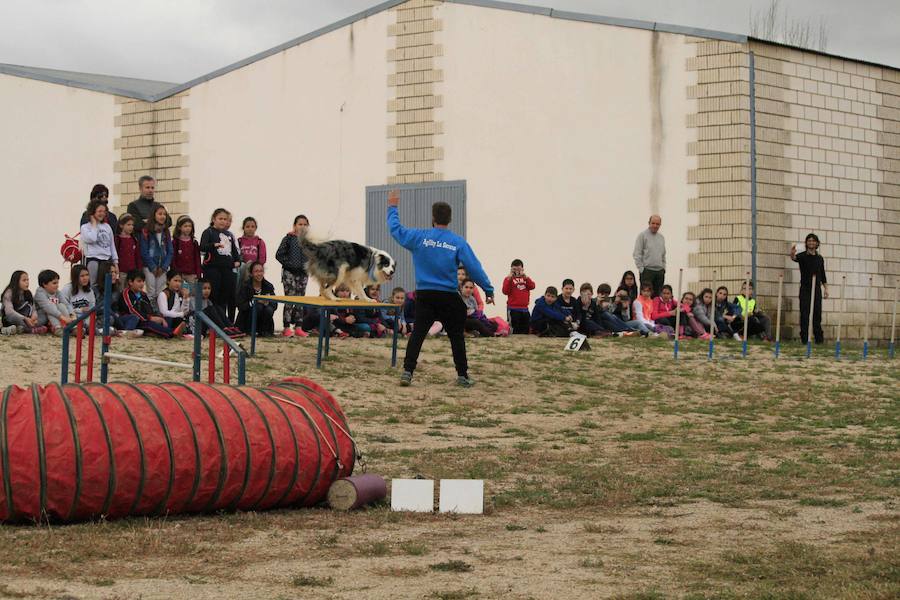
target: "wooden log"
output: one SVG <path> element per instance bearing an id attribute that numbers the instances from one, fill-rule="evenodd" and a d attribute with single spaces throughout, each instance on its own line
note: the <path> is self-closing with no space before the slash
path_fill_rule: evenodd
<path id="1" fill-rule="evenodd" d="M 378 475 L 368 474 L 348 477 L 335 481 L 328 491 L 327 498 L 330 507 L 336 510 L 352 510 L 382 499 L 386 497 L 387 493 L 386 481 Z"/>

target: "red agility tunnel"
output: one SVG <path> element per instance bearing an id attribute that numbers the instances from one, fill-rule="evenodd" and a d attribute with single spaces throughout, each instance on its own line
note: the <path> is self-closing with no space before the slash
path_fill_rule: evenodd
<path id="1" fill-rule="evenodd" d="M 317 384 L 302 378 L 290 378 L 263 388 L 194 383 L 56 385 L 6 388 L 0 403 L 0 522 L 48 519 L 65 522 L 101 517 L 229 510 L 259 510 L 287 506 L 310 506 L 323 501 L 332 482 L 352 473 L 356 452 L 344 414 L 332 396 Z"/>

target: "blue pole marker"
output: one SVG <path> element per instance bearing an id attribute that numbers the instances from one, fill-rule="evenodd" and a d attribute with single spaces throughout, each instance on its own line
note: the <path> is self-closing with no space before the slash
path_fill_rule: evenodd
<path id="1" fill-rule="evenodd" d="M 746 358 L 748 350 L 748 343 L 747 339 L 744 339 L 742 345 L 742 357 Z"/>
<path id="2" fill-rule="evenodd" d="M 841 342 L 838 340 L 835 345 L 835 358 L 836 360 L 840 360 L 841 352 Z"/>
<path id="3" fill-rule="evenodd" d="M 679 346 L 679 342 L 677 332 L 676 333 L 676 338 L 674 344 L 674 359 L 678 360 Z"/>
<path id="4" fill-rule="evenodd" d="M 810 358 L 812 353 L 812 343 L 811 339 L 808 338 L 806 352 L 806 358 Z"/>
<path id="5" fill-rule="evenodd" d="M 775 358 L 777 359 L 780 355 L 780 346 L 781 344 L 780 340 L 775 342 L 774 353 Z"/>
<path id="6" fill-rule="evenodd" d="M 714 337 L 710 337 L 710 339 L 708 349 L 708 360 L 712 360 L 713 359 L 714 351 Z"/>
<path id="7" fill-rule="evenodd" d="M 894 357 L 894 343 L 890 342 L 888 346 L 888 355 L 889 359 L 893 359 Z"/>
<path id="8" fill-rule="evenodd" d="M 110 347 L 110 324 L 112 305 L 111 307 L 112 287 L 112 278 L 111 273 L 107 272 L 104 281 L 103 318 L 103 329 L 101 349 L 101 375 L 100 380 L 102 384 L 108 383 L 108 374 L 109 370 L 108 363 L 105 356 Z"/>
<path id="9" fill-rule="evenodd" d="M 862 356 L 863 360 L 867 360 L 869 345 L 868 340 L 866 340 L 863 345 L 863 349 Z"/>

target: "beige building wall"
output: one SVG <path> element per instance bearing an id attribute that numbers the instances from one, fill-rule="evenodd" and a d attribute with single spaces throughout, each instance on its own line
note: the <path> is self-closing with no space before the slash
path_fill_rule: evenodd
<path id="1" fill-rule="evenodd" d="M 615 287 L 624 270 L 634 269 L 632 253 L 636 235 L 646 227 L 650 213 L 661 213 L 668 251 L 668 280 L 676 285 L 679 268 L 685 268 L 685 282 L 697 278 L 687 259 L 698 243 L 687 239 L 687 232 L 697 221 L 697 215 L 687 211 L 688 200 L 696 195 L 696 186 L 688 183 L 687 174 L 697 160 L 685 152 L 695 133 L 685 126 L 686 115 L 695 111 L 696 101 L 685 97 L 685 89 L 696 81 L 696 73 L 685 70 L 685 62 L 694 50 L 678 35 L 550 18 L 543 16 L 455 4 L 444 4 L 434 9 L 444 26 L 437 39 L 443 44 L 443 106 L 435 111 L 444 128 L 442 170 L 446 179 L 467 179 L 468 237 L 498 288 L 513 258 L 521 258 L 538 287 L 532 297 L 538 296 L 547 285 L 559 286 L 563 278 Z M 500 313 L 505 311 L 504 296 L 498 295 Z"/>
<path id="2" fill-rule="evenodd" d="M 699 157 L 698 168 L 688 176 L 699 184 L 699 193 L 689 207 L 700 215 L 700 225 L 689 234 L 701 244 L 691 260 L 700 270 L 700 283 L 709 283 L 715 268 L 719 279 L 734 290 L 751 263 L 750 192 L 750 49 L 755 55 L 758 207 L 758 290 L 764 306 L 774 313 L 780 275 L 784 277 L 785 336 L 798 335 L 799 305 L 799 271 L 787 255 L 793 243 L 802 251 L 804 236 L 813 231 L 821 238 L 832 298 L 825 302 L 823 323 L 827 337 L 834 338 L 839 315 L 846 300 L 843 337 L 863 338 L 866 309 L 871 310 L 870 338 L 888 338 L 894 287 L 900 271 L 900 71 L 760 42 L 741 45 L 692 39 L 697 55 L 687 61 L 687 68 L 698 73 L 698 84 L 686 90 L 689 97 L 699 98 L 698 111 L 687 118 L 699 138 L 688 150 Z M 865 302 L 870 277 L 872 276 L 871 303 Z M 840 284 L 844 275 L 848 286 L 842 290 Z"/>
<path id="3" fill-rule="evenodd" d="M 65 282 L 69 277 L 58 250 L 66 234 L 73 235 L 79 231 L 79 219 L 88 202 L 90 190 L 95 183 L 105 183 L 112 191 L 114 154 L 113 150 L 115 98 L 109 95 L 18 77 L 0 74 L 0 96 L 3 100 L 0 122 L 3 142 L 0 146 L 0 178 L 3 182 L 4 235 L 0 260 L 0 275 L 4 289 L 13 270 L 22 269 L 29 273 L 33 292 L 37 285 L 37 276 L 40 270 L 50 268 L 60 273 Z"/>
<path id="4" fill-rule="evenodd" d="M 291 229 L 294 217 L 301 213 L 308 215 L 314 237 L 365 240 L 365 186 L 385 183 L 389 172 L 385 160 L 389 147 L 385 133 L 388 125 L 387 50 L 392 47 L 387 31 L 395 16 L 387 10 L 196 86 L 182 100 L 182 109 L 190 112 L 181 125 L 189 141 L 182 144 L 182 152 L 190 157 L 190 165 L 181 169 L 181 176 L 190 181 L 190 209 L 199 233 L 207 226 L 213 209 L 223 206 L 234 213 L 233 233 L 240 236 L 243 217 L 254 216 L 268 248 L 268 277 L 280 291 L 280 267 L 273 257 L 281 238 Z M 314 285 L 307 293 L 318 293 Z"/>

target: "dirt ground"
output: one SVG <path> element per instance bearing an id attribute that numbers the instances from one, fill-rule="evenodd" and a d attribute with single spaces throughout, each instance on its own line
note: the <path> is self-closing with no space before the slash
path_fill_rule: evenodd
<path id="1" fill-rule="evenodd" d="M 444 598 L 861 598 L 900 598 L 900 428 L 900 370 L 878 350 L 864 363 L 855 348 L 838 364 L 824 348 L 810 361 L 793 345 L 776 362 L 768 345 L 754 345 L 745 361 L 736 342 L 718 344 L 715 361 L 706 361 L 705 343 L 687 343 L 677 363 L 667 342 L 635 339 L 597 340 L 590 352 L 563 353 L 563 340 L 517 338 L 468 340 L 472 376 L 479 383 L 470 390 L 457 388 L 447 339 L 428 340 L 412 387 L 399 388 L 387 341 L 337 339 L 323 369 L 316 372 L 314 340 L 274 339 L 260 341 L 259 356 L 248 361 L 248 384 L 257 386 L 297 373 L 315 379 L 339 399 L 371 471 L 387 477 L 474 478 L 485 480 L 485 516 L 392 513 L 385 504 L 347 514 L 321 508 L 249 513 L 139 518 L 68 525 L 0 526 L 0 598 Z M 0 338 L 0 384 L 8 385 L 59 381 L 59 339 L 16 336 Z M 188 362 L 190 341 L 114 340 L 115 351 Z M 112 365 L 111 379 L 149 382 L 183 380 L 190 373 L 129 363 Z"/>

